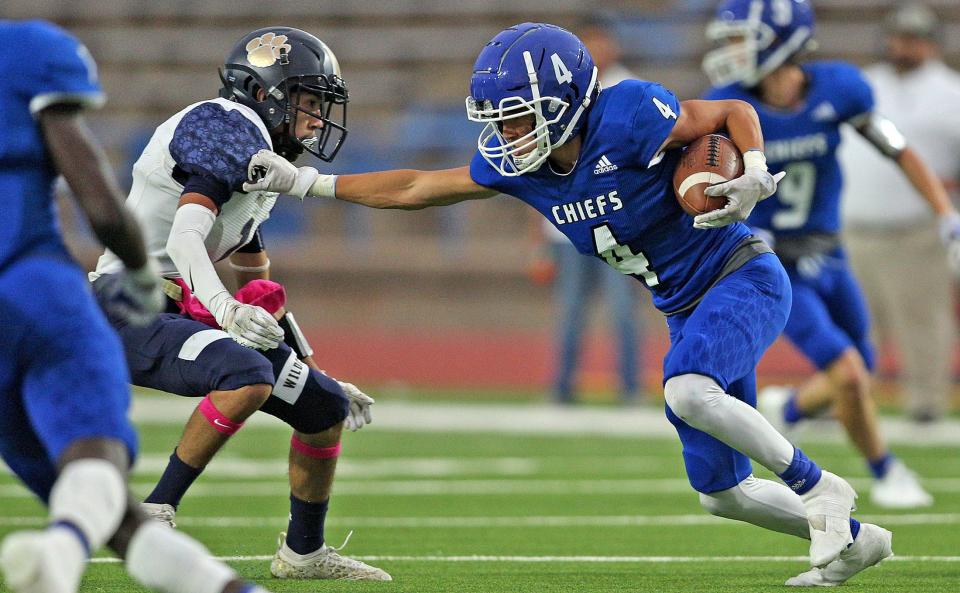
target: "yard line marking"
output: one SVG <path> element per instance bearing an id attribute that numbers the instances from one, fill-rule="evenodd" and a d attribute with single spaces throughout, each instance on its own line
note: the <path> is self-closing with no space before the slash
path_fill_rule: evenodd
<path id="1" fill-rule="evenodd" d="M 405 555 L 359 555 L 352 558 L 369 562 L 396 561 L 425 562 L 494 562 L 549 563 L 566 562 L 577 563 L 679 563 L 728 562 L 809 562 L 809 556 L 506 556 L 484 555 L 445 556 L 429 555 L 419 556 Z M 884 562 L 960 562 L 960 556 L 892 556 Z M 229 562 L 264 561 L 273 559 L 273 555 L 252 555 L 250 556 L 217 556 L 218 560 Z M 120 559 L 109 557 L 98 557 L 90 560 L 91 563 L 119 563 Z"/>
<path id="2" fill-rule="evenodd" d="M 493 516 L 411 517 L 328 517 L 326 524 L 354 528 L 452 528 L 531 527 L 610 527 L 657 526 L 741 525 L 742 524 L 704 513 L 699 514 L 664 515 L 562 516 L 523 516 L 515 517 Z M 177 516 L 177 523 L 184 527 L 212 527 L 219 528 L 258 527 L 273 528 L 284 525 L 288 519 L 283 516 L 272 517 L 204 516 Z M 868 514 L 857 517 L 862 521 L 884 525 L 943 525 L 960 524 L 960 513 L 903 514 Z M 28 517 L 0 517 L 0 527 L 32 527 L 46 525 L 47 519 L 41 516 Z"/>
<path id="3" fill-rule="evenodd" d="M 347 496 L 506 495 L 528 494 L 539 495 L 589 494 L 596 495 L 612 495 L 627 494 L 637 497 L 652 494 L 694 493 L 686 480 L 676 478 L 567 480 L 561 479 L 497 479 L 343 480 L 335 481 L 334 496 Z M 188 493 L 188 497 L 268 497 L 284 495 L 287 491 L 286 481 L 273 481 L 237 482 L 222 480 L 216 482 L 202 481 L 194 485 Z M 934 492 L 960 492 L 960 479 L 956 478 L 924 479 L 925 488 Z M 23 487 L 13 483 L 0 485 L 0 498 L 27 498 L 34 496 Z M 155 486 L 155 481 L 138 481 L 130 485 L 138 492 L 149 492 Z M 861 489 L 873 482 L 869 479 L 851 479 L 851 483 Z"/>
<path id="4" fill-rule="evenodd" d="M 676 431 L 664 416 L 662 405 L 627 409 L 611 407 L 558 407 L 542 403 L 500 403 L 399 401 L 385 395 L 377 404 L 376 430 L 427 433 L 501 433 L 531 435 L 586 435 L 607 439 L 616 438 L 676 441 Z M 952 418 L 945 419 L 933 426 L 920 426 L 902 418 L 880 417 L 881 432 L 888 442 L 912 445 L 960 445 L 960 422 Z M 196 406 L 196 400 L 169 396 L 138 396 L 132 399 L 131 418 L 138 424 L 182 425 Z M 848 439 L 835 421 L 808 421 L 802 428 L 802 439 L 812 442 L 844 443 Z M 250 428 L 271 427 L 288 430 L 282 421 L 265 414 L 255 414 L 246 421 Z"/>
<path id="5" fill-rule="evenodd" d="M 337 478 L 372 478 L 393 476 L 404 477 L 438 477 L 466 475 L 499 475 L 508 476 L 529 475 L 541 470 L 542 461 L 534 457 L 483 457 L 479 458 L 435 457 L 420 457 L 340 459 L 337 466 Z M 225 476 L 237 478 L 286 477 L 288 470 L 288 459 L 284 457 L 257 459 L 226 456 L 215 460 L 203 471 L 206 476 Z M 133 469 L 134 473 L 161 474 L 169 462 L 169 455 L 141 455 Z M 648 467 L 657 462 L 651 458 Z"/>

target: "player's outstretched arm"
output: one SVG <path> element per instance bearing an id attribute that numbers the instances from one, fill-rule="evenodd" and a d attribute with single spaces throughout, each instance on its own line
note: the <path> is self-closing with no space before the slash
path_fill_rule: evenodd
<path id="1" fill-rule="evenodd" d="M 394 170 L 353 175 L 346 175 L 338 177 L 335 184 L 335 198 L 342 200 L 352 202 L 375 208 L 415 210 L 433 206 L 444 206 L 468 200 L 488 198 L 498 193 L 473 182 L 468 166 L 459 168 L 431 171 L 407 170 Z"/>
<path id="2" fill-rule="evenodd" d="M 488 198 L 498 193 L 473 182 L 468 167 L 431 171 L 423 171 L 406 169 L 338 176 L 321 174 L 311 167 L 296 167 L 284 158 L 268 150 L 261 150 L 251 158 L 248 168 L 249 181 L 243 185 L 244 191 L 269 191 L 283 193 L 302 198 L 307 195 L 334 198 L 380 209 L 398 209 L 415 210 L 433 206 L 449 205 L 467 200 Z"/>

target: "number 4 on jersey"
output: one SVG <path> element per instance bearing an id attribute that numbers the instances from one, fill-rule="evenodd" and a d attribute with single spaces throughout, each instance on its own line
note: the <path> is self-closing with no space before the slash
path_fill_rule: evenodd
<path id="1" fill-rule="evenodd" d="M 677 115 L 670 106 L 664 103 L 658 98 L 654 96 L 652 100 L 664 118 L 669 119 L 677 119 Z"/>
<path id="2" fill-rule="evenodd" d="M 652 288 L 659 285 L 659 279 L 655 271 L 650 268 L 650 263 L 646 256 L 641 252 L 634 253 L 629 246 L 620 244 L 616 239 L 609 225 L 603 224 L 593 229 L 593 236 L 596 253 L 615 269 L 624 274 L 631 275 L 643 279 L 647 286 Z"/>

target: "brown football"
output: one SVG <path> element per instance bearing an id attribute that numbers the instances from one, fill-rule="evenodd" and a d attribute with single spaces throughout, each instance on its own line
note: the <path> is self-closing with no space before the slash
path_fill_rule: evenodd
<path id="1" fill-rule="evenodd" d="M 704 191 L 708 186 L 725 182 L 743 174 L 743 161 L 739 150 L 729 138 L 715 133 L 697 139 L 685 148 L 679 162 L 676 167 L 673 179 L 673 186 L 676 198 L 684 211 L 693 216 L 721 208 L 726 205 L 726 198 L 721 196 L 713 197 L 705 195 Z"/>

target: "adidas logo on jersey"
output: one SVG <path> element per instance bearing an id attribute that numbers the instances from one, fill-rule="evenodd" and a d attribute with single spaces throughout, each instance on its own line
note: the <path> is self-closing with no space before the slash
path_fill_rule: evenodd
<path id="1" fill-rule="evenodd" d="M 823 102 L 816 107 L 811 113 L 811 116 L 814 121 L 823 122 L 836 121 L 838 117 L 836 110 L 830 102 Z"/>
<path id="2" fill-rule="evenodd" d="M 617 165 L 613 164 L 605 155 L 602 155 L 594 169 L 593 173 L 596 175 L 616 170 L 618 169 Z"/>

